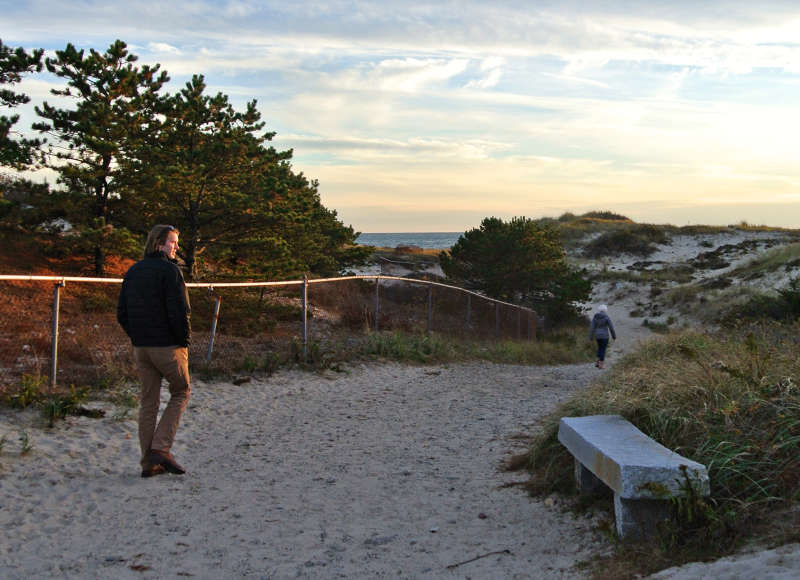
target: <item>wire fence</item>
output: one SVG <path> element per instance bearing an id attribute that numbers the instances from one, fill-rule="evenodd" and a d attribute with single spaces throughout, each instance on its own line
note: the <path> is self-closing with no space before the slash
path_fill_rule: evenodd
<path id="1" fill-rule="evenodd" d="M 283 281 L 245 282 L 189 282 L 193 339 L 190 348 L 190 364 L 201 364 L 207 371 L 271 369 L 288 355 L 302 362 L 322 356 L 320 344 L 330 349 L 359 335 L 383 331 L 436 332 L 464 337 L 529 340 L 536 339 L 537 319 L 535 311 L 441 282 L 384 275 L 369 275 Z M 49 378 L 51 389 L 58 384 L 101 383 L 119 375 L 134 376 L 130 342 L 116 322 L 116 301 L 122 279 L 56 276 L 0 275 L 7 315 L 0 328 L 0 385 L 18 384 L 25 375 Z"/>

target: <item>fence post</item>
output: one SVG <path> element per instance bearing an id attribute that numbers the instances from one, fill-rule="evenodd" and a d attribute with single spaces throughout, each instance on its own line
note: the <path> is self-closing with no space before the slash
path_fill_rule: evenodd
<path id="1" fill-rule="evenodd" d="M 530 341 L 531 339 L 531 312 L 528 308 L 527 313 L 527 340 Z"/>
<path id="2" fill-rule="evenodd" d="M 496 338 L 499 338 L 500 329 L 499 316 L 499 303 L 495 302 L 495 332 Z"/>
<path id="3" fill-rule="evenodd" d="M 57 378 L 57 367 L 59 331 L 60 292 L 66 283 L 62 280 L 54 285 L 53 307 L 51 345 L 51 358 L 50 381 L 50 387 L 51 391 L 55 389 Z"/>
<path id="4" fill-rule="evenodd" d="M 215 338 L 222 297 L 221 295 L 216 295 L 214 310 L 211 324 L 211 328 L 206 358 L 206 365 L 210 364 Z M 209 286 L 208 292 L 210 296 L 214 295 L 213 287 Z"/>
<path id="5" fill-rule="evenodd" d="M 430 333 L 432 325 L 432 294 L 433 286 L 428 284 L 427 307 L 427 314 L 426 333 Z"/>
<path id="6" fill-rule="evenodd" d="M 517 340 L 521 340 L 521 309 L 517 307 Z"/>
<path id="7" fill-rule="evenodd" d="M 470 321 L 471 315 L 471 294 L 467 294 L 466 320 L 466 324 L 467 328 L 470 328 L 471 320 Z"/>
<path id="8" fill-rule="evenodd" d="M 376 277 L 375 294 L 374 317 L 374 330 L 377 332 L 379 329 L 379 321 L 378 323 L 379 315 L 379 289 L 380 277 Z"/>
<path id="9" fill-rule="evenodd" d="M 307 362 L 308 319 L 307 315 L 308 309 L 308 278 L 305 273 L 303 277 L 302 294 L 302 349 L 303 363 Z"/>

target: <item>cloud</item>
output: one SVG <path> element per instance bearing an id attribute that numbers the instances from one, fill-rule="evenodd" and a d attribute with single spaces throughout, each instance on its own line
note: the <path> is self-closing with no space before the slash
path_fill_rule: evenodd
<path id="1" fill-rule="evenodd" d="M 496 141 L 473 139 L 459 141 L 425 138 L 411 138 L 406 140 L 346 137 L 334 138 L 307 135 L 287 134 L 278 137 L 277 142 L 302 152 L 303 156 L 319 153 L 328 154 L 332 163 L 354 165 L 379 159 L 385 162 L 390 160 L 395 163 L 421 166 L 427 164 L 441 162 L 444 158 L 455 162 L 462 161 L 467 162 L 491 157 L 495 153 L 509 149 L 509 144 Z"/>
<path id="2" fill-rule="evenodd" d="M 555 74 L 546 72 L 542 72 L 541 74 L 558 80 L 570 83 L 575 83 L 589 85 L 604 88 L 609 88 L 609 85 L 606 83 L 586 78 L 581 78 L 579 77 L 561 74 Z"/>
<path id="3" fill-rule="evenodd" d="M 362 81 L 369 83 L 375 83 L 380 89 L 385 91 L 416 92 L 428 87 L 448 80 L 464 71 L 468 63 L 467 59 L 427 59 L 407 58 L 382 60 L 362 77 Z"/>
<path id="4" fill-rule="evenodd" d="M 160 63 L 173 79 L 167 90 L 177 91 L 191 74 L 204 74 L 211 92 L 226 92 L 238 106 L 255 98 L 269 129 L 278 130 L 275 147 L 295 149 L 295 165 L 319 182 L 335 210 L 340 202 L 354 208 L 368 198 L 379 205 L 397 203 L 397 197 L 432 209 L 464 202 L 476 211 L 525 209 L 526 214 L 552 207 L 590 205 L 597 199 L 631 204 L 645 199 L 744 200 L 753 195 L 796 196 L 800 179 L 793 136 L 800 133 L 800 120 L 793 108 L 800 94 L 800 15 L 794 2 L 639 2 L 545 0 L 529 3 L 507 0 L 448 3 L 328 0 L 296 2 L 244 0 L 107 3 L 91 0 L 70 4 L 48 0 L 20 3 L 5 2 L 0 18 L 5 44 L 60 49 L 68 42 L 102 51 L 117 37 L 124 39 L 143 64 Z M 61 81 L 44 74 L 26 85 L 34 99 L 52 99 L 47 90 Z"/>
<path id="5" fill-rule="evenodd" d="M 148 50 L 153 53 L 158 54 L 181 55 L 182 51 L 178 48 L 167 43 L 159 42 L 150 42 L 147 46 Z"/>

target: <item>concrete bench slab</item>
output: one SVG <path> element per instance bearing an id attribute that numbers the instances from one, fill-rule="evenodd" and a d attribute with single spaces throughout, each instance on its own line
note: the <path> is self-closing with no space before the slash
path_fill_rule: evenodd
<path id="1" fill-rule="evenodd" d="M 706 467 L 666 448 L 649 437 L 619 415 L 597 415 L 582 417 L 565 417 L 560 420 L 558 438 L 574 457 L 577 483 L 582 493 L 592 493 L 605 485 L 614 492 L 615 515 L 618 534 L 622 537 L 632 538 L 652 535 L 658 522 L 668 516 L 670 509 L 668 498 L 684 496 L 689 483 L 697 494 L 704 496 L 710 494 L 710 485 Z"/>

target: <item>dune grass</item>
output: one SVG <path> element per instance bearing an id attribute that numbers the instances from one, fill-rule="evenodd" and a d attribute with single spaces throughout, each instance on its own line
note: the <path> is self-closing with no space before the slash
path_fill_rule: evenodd
<path id="1" fill-rule="evenodd" d="M 661 444 L 701 463 L 709 469 L 712 494 L 707 500 L 698 500 L 691 510 L 678 511 L 677 527 L 663 530 L 654 545 L 641 546 L 620 544 L 615 556 L 597 566 L 598 577 L 625 578 L 686 562 L 726 556 L 747 541 L 757 540 L 771 545 L 800 540 L 798 505 L 800 494 L 800 321 L 788 324 L 757 323 L 719 334 L 685 330 L 653 339 L 612 368 L 605 381 L 562 406 L 547 419 L 545 430 L 534 442 L 525 461 L 532 474 L 529 483 L 531 493 L 574 492 L 571 455 L 557 442 L 557 424 L 560 417 L 600 414 L 620 414 Z"/>
<path id="2" fill-rule="evenodd" d="M 442 363 L 472 360 L 483 360 L 494 363 L 540 365 L 568 364 L 591 361 L 593 356 L 592 345 L 586 338 L 585 326 L 563 328 L 557 332 L 550 333 L 536 341 L 516 340 L 471 340 L 442 335 L 400 332 L 382 332 L 369 334 L 354 355 L 402 362 L 419 363 Z"/>
<path id="3" fill-rule="evenodd" d="M 783 270 L 789 272 L 800 265 L 800 243 L 793 243 L 768 250 L 744 264 L 732 270 L 729 275 L 744 279 L 757 277 L 774 271 Z"/>

